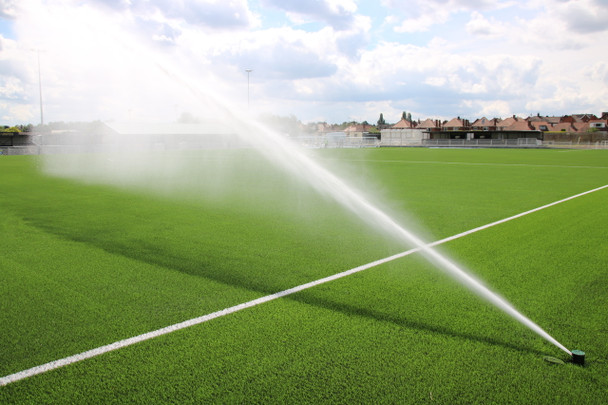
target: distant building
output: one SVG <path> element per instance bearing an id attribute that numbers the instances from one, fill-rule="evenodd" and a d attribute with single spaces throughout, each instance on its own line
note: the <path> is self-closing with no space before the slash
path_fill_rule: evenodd
<path id="1" fill-rule="evenodd" d="M 468 120 L 458 117 L 452 119 L 445 123 L 442 127 L 443 131 L 464 131 L 470 129 L 470 123 Z"/>
<path id="2" fill-rule="evenodd" d="M 346 128 L 343 132 L 349 137 L 357 137 L 359 138 L 369 136 L 371 131 L 375 131 L 377 129 L 373 126 L 368 124 L 354 124 L 356 125 L 351 125 Z"/>
<path id="3" fill-rule="evenodd" d="M 487 119 L 486 117 L 482 117 L 482 118 L 475 120 L 471 126 L 472 131 L 473 130 L 480 131 L 495 131 L 497 128 L 497 122 L 498 120 L 496 118 L 492 119 Z"/>
<path id="4" fill-rule="evenodd" d="M 416 123 L 409 120 L 402 118 L 399 122 L 391 126 L 392 129 L 411 129 L 416 128 Z"/>

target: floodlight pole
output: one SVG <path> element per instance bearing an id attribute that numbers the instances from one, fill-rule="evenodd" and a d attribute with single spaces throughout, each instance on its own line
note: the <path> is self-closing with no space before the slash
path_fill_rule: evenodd
<path id="1" fill-rule="evenodd" d="M 33 52 L 34 50 L 37 54 L 38 73 L 39 85 L 39 90 L 40 112 L 40 116 L 41 126 L 45 125 L 44 124 L 43 113 L 42 88 L 41 79 L 41 74 L 40 53 L 40 49 L 32 49 Z"/>
<path id="2" fill-rule="evenodd" d="M 250 73 L 254 70 L 250 69 L 245 69 L 245 70 L 247 73 L 247 95 L 248 107 L 248 111 L 250 108 Z"/>

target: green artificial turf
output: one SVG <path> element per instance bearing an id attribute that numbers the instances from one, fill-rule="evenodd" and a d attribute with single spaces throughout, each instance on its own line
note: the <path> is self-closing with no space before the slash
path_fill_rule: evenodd
<path id="1" fill-rule="evenodd" d="M 607 189 L 591 194 L 446 244 L 440 248 L 569 348 L 587 351 L 587 366 L 549 364 L 542 357 L 550 355 L 567 361 L 569 356 L 483 301 L 416 255 L 231 315 L 5 386 L 0 388 L 0 403 L 292 402 L 479 403 L 605 403 L 608 399 L 606 324 L 608 318 Z M 237 171 L 231 165 L 222 166 L 221 181 L 207 187 L 208 176 L 183 174 L 202 167 L 197 153 L 182 153 L 158 159 L 180 159 L 180 169 L 152 179 L 131 178 L 109 185 L 48 176 L 40 172 L 38 157 L 1 157 L 0 162 L 0 297 L 0 374 L 5 375 L 323 277 L 405 250 L 339 207 L 243 150 L 236 159 L 253 170 Z M 317 151 L 318 158 L 370 195 L 403 222 L 414 224 L 428 240 L 442 238 L 600 186 L 608 184 L 608 151 L 392 149 Z"/>

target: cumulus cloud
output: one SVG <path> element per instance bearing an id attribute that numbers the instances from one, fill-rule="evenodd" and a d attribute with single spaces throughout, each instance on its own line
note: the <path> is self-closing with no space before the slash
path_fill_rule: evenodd
<path id="1" fill-rule="evenodd" d="M 507 7 L 510 3 L 502 1 L 478 0 L 417 0 L 409 2 L 402 2 L 394 0 L 384 0 L 383 3 L 392 9 L 398 15 L 391 15 L 388 21 L 392 22 L 399 21 L 401 22 L 395 26 L 395 31 L 399 33 L 428 31 L 433 26 L 442 24 L 448 21 L 453 14 L 464 11 L 472 11 L 493 10 Z"/>
<path id="2" fill-rule="evenodd" d="M 596 63 L 587 70 L 587 74 L 589 78 L 595 82 L 599 83 L 603 83 L 604 85 L 608 87 L 608 63 L 601 62 Z"/>
<path id="3" fill-rule="evenodd" d="M 295 0 L 262 0 L 262 4 L 280 9 L 291 15 L 293 20 L 301 22 L 312 21 L 320 21 L 329 25 L 338 30 L 350 29 L 355 22 L 355 15 L 357 10 L 357 6 L 355 2 L 351 0 L 311 0 L 307 1 Z"/>
<path id="4" fill-rule="evenodd" d="M 565 21 L 570 29 L 576 32 L 583 33 L 588 33 L 599 32 L 608 30 L 608 2 L 599 0 L 580 0 L 578 1 L 565 1 L 560 4 L 555 4 L 551 9 L 564 21 Z"/>
<path id="5" fill-rule="evenodd" d="M 565 0 L 557 2 L 553 0 L 535 0 L 528 3 L 521 3 L 522 12 L 520 17 L 505 25 L 513 42 L 558 51 L 566 51 L 581 50 L 594 47 L 599 43 L 603 41 L 602 37 L 608 30 L 608 25 L 604 23 L 608 18 L 608 3 L 597 0 Z"/>
<path id="6" fill-rule="evenodd" d="M 16 17 L 17 13 L 16 0 L 0 0 L 0 18 L 13 19 Z"/>
<path id="7" fill-rule="evenodd" d="M 247 49 L 237 54 L 233 55 L 229 58 L 231 62 L 248 61 L 245 64 L 250 67 L 255 67 L 256 76 L 266 79 L 274 79 L 289 80 L 305 78 L 314 78 L 330 76 L 336 72 L 336 66 L 331 62 L 321 57 L 301 43 L 295 42 L 279 42 L 265 47 Z"/>
<path id="8" fill-rule="evenodd" d="M 0 100 L 9 100 L 12 102 L 24 102 L 28 100 L 28 92 L 25 84 L 31 81 L 30 75 L 31 71 L 28 67 L 28 62 L 31 64 L 34 54 L 31 52 L 25 52 L 16 48 L 16 44 L 14 40 L 7 39 L 0 35 L 0 49 L 3 51 L 0 54 Z"/>
<path id="9" fill-rule="evenodd" d="M 14 77 L 4 77 L 0 76 L 0 99 L 13 99 L 21 98 L 24 91 L 23 86 L 20 80 Z"/>
<path id="10" fill-rule="evenodd" d="M 495 37 L 503 33 L 503 24 L 493 19 L 488 19 L 479 12 L 475 10 L 471 15 L 471 19 L 466 25 L 466 31 L 470 34 L 475 36 L 488 38 L 491 37 Z"/>
<path id="11" fill-rule="evenodd" d="M 16 104 L 11 101 L 11 103 L 6 103 L 0 102 L 0 119 L 4 121 L 9 123 L 20 122 L 30 122 L 36 115 L 35 109 L 32 105 L 28 104 Z"/>
<path id="12" fill-rule="evenodd" d="M 599 35 L 608 31 L 608 25 L 606 21 L 608 17 L 608 2 L 601 0 L 564 0 L 560 1 L 548 0 L 535 0 L 521 5 L 526 17 L 519 19 L 519 27 L 512 31 L 518 36 L 522 42 L 549 47 L 555 50 L 570 50 L 581 49 L 591 46 L 600 39 Z M 517 35 L 520 31 L 524 31 L 527 35 Z"/>
<path id="13" fill-rule="evenodd" d="M 94 1 L 101 6 L 113 9 L 119 12 L 130 11 L 145 19 L 161 16 L 173 19 L 178 19 L 190 24 L 219 29 L 247 28 L 254 24 L 255 18 L 250 10 L 246 0 L 234 0 L 228 1 L 214 0 L 99 0 Z"/>
<path id="14" fill-rule="evenodd" d="M 608 68 L 603 58 L 608 32 L 586 10 L 593 10 L 604 19 L 605 2 L 594 0 L 533 0 L 529 2 L 472 0 L 380 1 L 375 9 L 355 0 L 260 0 L 251 6 L 244 0 L 96 0 L 92 3 L 75 0 L 24 0 L 18 5 L 33 5 L 25 15 L 14 19 L 19 46 L 26 50 L 36 46 L 48 50 L 42 54 L 43 84 L 50 118 L 71 115 L 83 119 L 151 116 L 166 120 L 186 110 L 195 111 L 198 99 L 216 94 L 247 103 L 247 68 L 253 69 L 251 76 L 252 107 L 279 114 L 294 114 L 303 120 L 324 118 L 336 122 L 362 118 L 372 122 L 382 112 L 415 111 L 422 116 L 445 116 L 509 115 L 526 111 L 556 113 L 587 109 L 603 110 L 608 94 Z M 36 106 L 37 74 L 34 53 L 23 51 L 16 57 L 15 44 L 0 37 L 0 102 Z M 427 34 L 397 35 L 392 30 L 404 32 L 429 29 Z M 305 27 L 297 25 L 303 22 L 316 22 Z M 17 101 L 20 93 L 29 101 Z M 175 88 L 187 88 L 186 95 Z M 8 116 L 8 106 L 0 116 Z M 582 107 L 569 108 L 574 102 Z M 3 6 L 15 4 L 5 0 Z"/>

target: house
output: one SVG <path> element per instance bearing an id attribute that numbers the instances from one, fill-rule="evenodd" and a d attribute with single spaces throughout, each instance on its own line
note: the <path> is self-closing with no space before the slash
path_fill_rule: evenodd
<path id="1" fill-rule="evenodd" d="M 344 130 L 344 133 L 349 137 L 361 137 L 368 136 L 370 132 L 375 130 L 376 128 L 374 126 L 367 124 L 354 124 L 356 125 L 351 125 Z"/>
<path id="2" fill-rule="evenodd" d="M 562 117 L 552 116 L 546 116 L 548 117 L 544 117 L 544 120 L 549 123 L 553 125 L 553 124 L 557 124 L 561 122 L 562 122 Z"/>
<path id="3" fill-rule="evenodd" d="M 606 131 L 608 128 L 608 118 L 606 119 L 598 119 L 590 120 L 588 121 L 589 129 L 596 128 L 594 129 L 602 130 Z"/>
<path id="4" fill-rule="evenodd" d="M 560 123 L 568 123 L 573 124 L 578 121 L 572 116 L 570 115 L 566 115 L 561 118 Z"/>
<path id="5" fill-rule="evenodd" d="M 550 131 L 553 125 L 549 122 L 544 120 L 540 121 L 535 120 L 528 123 L 536 130 L 545 132 L 546 131 Z"/>
<path id="6" fill-rule="evenodd" d="M 492 119 L 487 119 L 486 117 L 482 117 L 482 118 L 475 120 L 471 126 L 473 130 L 482 131 L 495 131 L 496 129 L 496 125 L 498 120 L 496 118 Z"/>
<path id="7" fill-rule="evenodd" d="M 593 114 L 589 114 L 587 113 L 585 114 L 572 114 L 573 119 L 574 117 L 575 122 L 588 122 L 591 120 L 596 120 L 599 118 Z"/>
<path id="8" fill-rule="evenodd" d="M 438 120 L 433 120 L 429 118 L 427 118 L 427 119 L 417 124 L 416 128 L 429 131 L 440 130 L 441 126 L 441 122 Z"/>
<path id="9" fill-rule="evenodd" d="M 390 127 L 393 129 L 412 129 L 416 127 L 416 123 L 402 118 L 400 121 L 392 126 Z"/>
<path id="10" fill-rule="evenodd" d="M 551 131 L 572 132 L 577 132 L 577 128 L 571 123 L 567 122 L 559 122 L 561 123 L 553 124 L 550 130 Z"/>
<path id="11" fill-rule="evenodd" d="M 540 130 L 534 125 L 536 124 L 531 122 L 528 120 L 521 119 L 517 120 L 514 120 L 512 124 L 507 127 L 503 127 L 502 131 L 536 131 Z M 546 127 L 548 124 L 546 125 L 539 125 L 542 127 Z"/>
<path id="12" fill-rule="evenodd" d="M 513 116 L 505 119 L 499 120 L 496 125 L 497 126 L 497 130 L 503 130 L 508 127 L 512 125 L 516 122 L 523 119 L 514 115 Z"/>
<path id="13" fill-rule="evenodd" d="M 445 131 L 464 131 L 470 129 L 470 124 L 468 120 L 458 117 L 451 120 L 450 120 L 443 125 L 442 129 Z"/>
<path id="14" fill-rule="evenodd" d="M 535 128 L 533 129 L 544 132 L 550 131 L 571 132 L 578 132 L 577 128 L 570 122 L 562 122 L 540 121 L 534 121 L 529 123 Z"/>
<path id="15" fill-rule="evenodd" d="M 333 129 L 332 125 L 326 123 L 326 122 L 316 123 L 316 132 L 319 133 L 325 133 L 333 131 Z"/>

